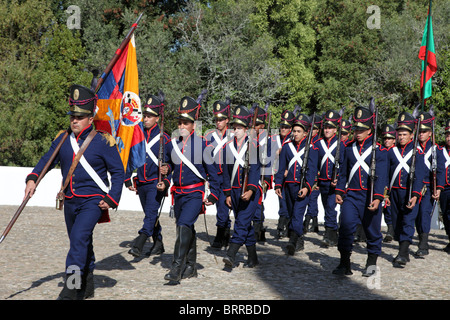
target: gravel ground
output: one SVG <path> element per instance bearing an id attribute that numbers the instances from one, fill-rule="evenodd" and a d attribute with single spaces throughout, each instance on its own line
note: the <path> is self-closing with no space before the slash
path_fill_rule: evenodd
<path id="1" fill-rule="evenodd" d="M 337 277 L 331 273 L 339 262 L 339 254 L 336 247 L 322 248 L 320 242 L 323 236 L 323 225 L 320 234 L 308 233 L 305 237 L 305 249 L 292 256 L 286 255 L 284 248 L 288 239 L 275 240 L 276 220 L 265 220 L 268 230 L 266 243 L 257 243 L 257 248 L 260 265 L 253 269 L 242 268 L 247 254 L 245 247 L 241 247 L 237 257 L 239 265 L 231 271 L 225 269 L 222 260 L 226 250 L 212 250 L 209 246 L 215 234 L 215 217 L 211 215 L 201 216 L 196 224 L 197 238 L 197 248 L 198 277 L 184 280 L 178 285 L 168 285 L 164 278 L 171 264 L 175 233 L 175 222 L 164 212 L 161 218 L 163 229 L 165 252 L 161 256 L 146 255 L 137 259 L 128 254 L 129 247 L 142 224 L 143 212 L 117 210 L 110 213 L 112 222 L 96 226 L 94 237 L 94 247 L 97 263 L 95 274 L 95 296 L 92 300 L 165 300 L 169 301 L 192 300 L 309 300 L 448 300 L 450 296 L 449 255 L 442 251 L 448 240 L 443 230 L 432 230 L 430 236 L 430 254 L 423 259 L 411 258 L 411 262 L 403 269 L 393 268 L 392 261 L 397 254 L 398 244 L 394 242 L 383 245 L 383 254 L 378 258 L 379 275 L 368 278 L 360 276 L 366 261 L 365 244 L 355 244 L 352 256 L 353 276 Z M 62 213 L 52 208 L 26 207 L 7 237 L 0 245 L 0 300 L 55 300 L 61 290 L 68 240 Z M 6 227 L 17 208 L 13 206 L 0 206 L 0 226 Z M 409 250 L 415 251 L 417 247 L 417 237 Z M 152 244 L 147 242 L 143 252 L 148 251 Z"/>

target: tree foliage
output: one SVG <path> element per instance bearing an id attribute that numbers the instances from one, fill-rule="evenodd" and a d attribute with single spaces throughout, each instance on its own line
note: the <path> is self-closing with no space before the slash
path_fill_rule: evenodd
<path id="1" fill-rule="evenodd" d="M 200 113 L 204 129 L 213 127 L 211 107 L 214 101 L 230 97 L 233 105 L 271 102 L 269 110 L 273 113 L 273 128 L 277 125 L 282 111 L 300 104 L 304 113 L 321 112 L 346 106 L 346 119 L 356 105 L 367 105 L 373 96 L 380 107 L 380 122 L 393 123 L 401 110 L 411 110 L 419 100 L 420 63 L 418 54 L 428 9 L 428 0 L 376 1 L 380 14 L 380 28 L 368 28 L 367 21 L 372 15 L 366 10 L 373 3 L 362 0 L 217 0 L 213 1 L 103 0 L 96 1 L 80 0 L 0 0 L 0 75 L 0 165 L 33 166 L 49 145 L 58 131 L 68 126 L 67 107 L 68 87 L 75 83 L 89 86 L 93 73 L 97 76 L 103 71 L 139 13 L 145 12 L 136 32 L 140 93 L 143 99 L 162 90 L 166 97 L 166 130 L 176 129 L 175 115 L 180 99 L 186 95 L 196 98 L 203 89 L 209 90 Z M 450 115 L 450 57 L 449 38 L 450 2 L 443 0 L 433 0 L 433 23 L 438 69 L 433 79 L 433 94 L 427 103 L 435 105 L 440 123 Z M 81 29 L 70 29 L 65 25 L 70 14 L 66 10 L 71 4 L 81 9 Z"/>

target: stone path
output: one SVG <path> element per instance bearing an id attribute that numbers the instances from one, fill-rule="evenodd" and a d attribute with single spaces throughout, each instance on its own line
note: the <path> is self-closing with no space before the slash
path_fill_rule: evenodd
<path id="1" fill-rule="evenodd" d="M 366 261 L 366 252 L 364 244 L 356 244 L 352 256 L 353 275 L 348 277 L 337 277 L 331 273 L 339 261 L 339 254 L 336 248 L 324 248 L 320 246 L 323 230 L 322 225 L 320 234 L 308 233 L 305 239 L 305 249 L 293 256 L 286 255 L 283 249 L 288 239 L 275 240 L 276 220 L 268 220 L 264 223 L 268 228 L 267 243 L 257 245 L 260 266 L 253 269 L 242 268 L 247 255 L 245 247 L 241 247 L 236 259 L 241 263 L 230 272 L 224 269 L 223 259 L 225 251 L 213 251 L 208 247 L 215 234 L 215 216 L 206 215 L 208 235 L 202 215 L 196 224 L 198 252 L 198 278 L 188 279 L 175 286 L 168 285 L 164 278 L 171 264 L 175 232 L 174 220 L 163 213 L 161 220 L 163 230 L 165 253 L 160 256 L 146 256 L 136 259 L 127 253 L 130 243 L 137 235 L 143 216 L 141 212 L 119 210 L 111 213 L 112 222 L 98 225 L 95 230 L 94 242 L 97 264 L 95 275 L 95 300 L 299 300 L 448 300 L 450 296 L 450 256 L 441 250 L 449 241 L 443 230 L 432 230 L 430 237 L 431 253 L 424 259 L 417 259 L 411 256 L 411 262 L 403 269 L 392 268 L 392 261 L 397 253 L 397 242 L 383 244 L 383 254 L 378 258 L 379 273 L 377 277 L 367 278 L 360 276 Z M 7 237 L 0 245 L 0 300 L 54 300 L 60 292 L 68 244 L 62 212 L 52 208 L 26 207 Z M 0 227 L 2 232 L 18 208 L 13 206 L 0 206 Z M 410 250 L 415 251 L 417 247 L 417 238 Z M 147 242 L 144 253 L 152 246 Z"/>

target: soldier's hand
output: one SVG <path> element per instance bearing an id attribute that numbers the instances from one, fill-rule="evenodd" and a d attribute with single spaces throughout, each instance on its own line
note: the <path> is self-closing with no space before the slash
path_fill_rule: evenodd
<path id="1" fill-rule="evenodd" d="M 439 200 L 441 191 L 439 188 L 438 190 L 434 191 L 436 192 L 432 194 L 432 198 L 435 200 Z"/>
<path id="2" fill-rule="evenodd" d="M 168 166 L 167 164 L 163 164 L 160 168 L 160 171 L 162 175 L 167 175 L 168 173 Z"/>
<path id="3" fill-rule="evenodd" d="M 385 204 L 387 207 L 391 205 L 390 199 L 389 198 L 385 198 Z"/>
<path id="4" fill-rule="evenodd" d="M 34 195 L 36 188 L 36 184 L 33 180 L 29 180 L 26 185 L 25 192 L 25 194 L 23 199 L 24 201 L 28 194 L 30 198 Z"/>
<path id="5" fill-rule="evenodd" d="M 335 199 L 336 197 L 336 203 L 338 204 L 342 204 L 343 202 L 342 196 L 340 195 L 336 195 Z"/>
<path id="6" fill-rule="evenodd" d="M 336 187 L 337 183 L 337 179 L 333 181 L 332 180 L 331 185 L 332 187 Z"/>
<path id="7" fill-rule="evenodd" d="M 131 191 L 136 191 L 136 188 L 134 186 L 130 186 L 127 188 Z"/>
<path id="8" fill-rule="evenodd" d="M 378 209 L 380 202 L 380 200 L 379 199 L 375 199 L 371 204 L 370 202 L 368 209 L 371 211 L 376 211 Z"/>
<path id="9" fill-rule="evenodd" d="M 306 188 L 307 187 L 303 188 L 299 191 L 298 196 L 298 197 L 303 199 L 304 198 L 305 198 L 308 193 L 308 189 Z"/>
<path id="10" fill-rule="evenodd" d="M 165 184 L 163 182 L 159 182 L 156 187 L 158 191 L 162 192 L 163 191 L 165 190 Z"/>
<path id="11" fill-rule="evenodd" d="M 226 202 L 225 200 L 227 207 L 231 208 L 232 207 L 232 203 L 231 196 L 227 196 L 226 198 Z"/>
<path id="12" fill-rule="evenodd" d="M 241 199 L 245 201 L 249 201 L 253 194 L 253 191 L 251 190 L 249 190 L 245 192 L 243 193 L 245 194 L 241 195 Z"/>
<path id="13" fill-rule="evenodd" d="M 98 205 L 102 210 L 107 210 L 111 208 L 105 201 L 101 200 Z"/>
<path id="14" fill-rule="evenodd" d="M 413 196 L 410 200 L 406 206 L 409 209 L 413 209 L 416 204 L 417 200 L 417 197 L 415 196 Z"/>
<path id="15" fill-rule="evenodd" d="M 282 199 L 283 197 L 282 196 L 282 192 L 281 188 L 277 188 L 279 189 L 275 189 L 275 192 L 278 196 L 279 197 Z"/>

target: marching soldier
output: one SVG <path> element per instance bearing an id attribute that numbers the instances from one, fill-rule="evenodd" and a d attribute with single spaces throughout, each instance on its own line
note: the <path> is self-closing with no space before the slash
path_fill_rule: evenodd
<path id="1" fill-rule="evenodd" d="M 386 201 L 387 205 L 391 207 L 391 212 L 394 231 L 394 239 L 399 242 L 399 251 L 393 262 L 394 267 L 404 267 L 409 260 L 409 247 L 412 242 L 415 230 L 414 225 L 419 209 L 418 201 L 421 199 L 426 170 L 423 153 L 415 148 L 414 133 L 416 125 L 416 117 L 406 112 L 402 112 L 398 118 L 396 132 L 397 130 L 397 144 L 388 151 L 389 184 L 389 197 Z M 410 173 L 412 169 L 414 173 L 414 179 L 412 182 Z M 415 167 L 411 168 L 414 159 Z"/>
<path id="2" fill-rule="evenodd" d="M 282 112 L 280 124 L 280 133 L 276 135 L 272 136 L 272 147 L 277 149 L 274 153 L 276 158 L 276 165 L 274 165 L 273 171 L 274 175 L 277 172 L 279 164 L 279 155 L 281 151 L 282 145 L 290 139 L 292 125 L 295 119 L 295 113 L 288 110 Z M 281 238 L 287 236 L 287 229 L 289 221 L 289 214 L 287 209 L 285 193 L 285 189 L 282 188 L 282 197 L 278 197 L 279 203 L 279 210 L 278 212 L 279 218 L 277 226 L 277 238 Z"/>
<path id="3" fill-rule="evenodd" d="M 68 300 L 85 299 L 94 296 L 93 272 L 95 265 L 95 259 L 93 247 L 93 231 L 97 223 L 109 221 L 108 209 L 117 207 L 121 196 L 124 177 L 124 169 L 114 138 L 108 134 L 97 132 L 92 125 L 96 106 L 97 96 L 91 89 L 78 85 L 74 85 L 70 87 L 69 109 L 70 123 L 69 136 L 63 143 L 49 169 L 60 163 L 65 188 L 63 192 L 64 210 L 65 221 L 70 242 L 70 246 L 66 261 L 66 279 L 64 287 L 59 295 L 58 299 Z M 63 136 L 61 132 L 52 143 L 49 151 L 42 157 L 33 170 L 27 177 L 26 181 L 25 196 L 34 194 L 36 187 L 35 183 Z M 81 286 L 77 285 L 76 278 L 79 274 L 81 278 Z M 74 160 L 76 154 L 82 155 L 79 161 Z M 108 171 L 110 175 L 111 185 L 108 179 Z M 73 171 L 72 163 L 75 167 Z"/>
<path id="4" fill-rule="evenodd" d="M 354 141 L 345 150 L 343 162 L 341 166 L 336 189 L 336 201 L 341 207 L 338 247 L 340 254 L 340 263 L 333 273 L 339 275 L 352 275 L 350 259 L 352 250 L 355 230 L 358 223 L 362 225 L 367 236 L 367 254 L 366 267 L 362 276 L 371 276 L 375 271 L 376 261 L 381 252 L 382 235 L 381 230 L 381 208 L 380 204 L 384 197 L 383 193 L 387 182 L 387 169 L 386 165 L 387 151 L 373 140 L 376 120 L 374 110 L 364 107 L 356 107 L 353 116 Z M 375 171 L 376 179 L 371 181 L 370 174 L 374 146 L 376 146 L 375 153 L 376 164 Z M 372 195 L 370 183 L 374 183 Z"/>
<path id="5" fill-rule="evenodd" d="M 425 186 L 419 206 L 419 210 L 416 220 L 416 229 L 418 233 L 419 240 L 418 249 L 415 253 L 415 256 L 422 257 L 428 254 L 429 245 L 428 244 L 428 238 L 431 227 L 431 220 L 434 209 L 433 203 L 438 201 L 445 182 L 444 180 L 445 176 L 443 153 L 438 149 L 442 148 L 435 143 L 433 144 L 433 130 L 435 118 L 432 110 L 420 114 L 421 120 L 418 137 L 419 143 L 419 148 L 424 154 L 424 159 L 427 173 L 423 182 Z M 435 171 L 436 175 L 433 179 L 433 146 L 435 149 Z"/>
<path id="6" fill-rule="evenodd" d="M 228 141 L 229 138 L 228 133 L 228 126 L 230 119 L 230 100 L 228 97 L 225 102 L 221 101 L 215 101 L 213 104 L 213 112 L 216 125 L 216 129 L 207 133 L 206 138 L 209 144 L 213 145 L 213 157 L 219 168 L 219 174 L 221 175 L 223 170 L 222 165 L 222 150 L 224 146 Z M 229 209 L 226 204 L 226 198 L 222 190 L 222 186 L 220 187 L 219 199 L 216 205 L 216 218 L 217 220 L 216 225 L 217 229 L 215 238 L 212 245 L 213 248 L 218 248 L 227 247 L 229 242 L 231 221 L 229 217 Z"/>
<path id="7" fill-rule="evenodd" d="M 265 215 L 264 217 L 264 206 L 263 202 L 265 198 L 266 191 L 272 188 L 272 175 L 271 142 L 270 132 L 268 132 L 265 128 L 268 115 L 265 110 L 255 104 L 257 113 L 256 124 L 256 128 L 258 147 L 258 152 L 257 152 L 261 166 L 260 180 L 260 184 L 262 187 L 262 193 L 263 201 L 257 204 L 256 211 L 253 222 L 256 240 L 262 242 L 266 241 L 265 235 L 266 229 L 264 226 Z"/>
<path id="8" fill-rule="evenodd" d="M 449 243 L 447 245 L 443 250 L 449 254 L 450 254 L 450 120 L 447 120 L 445 126 L 445 145 L 440 152 L 441 152 L 445 159 L 445 184 L 444 189 L 440 196 L 440 203 L 442 214 L 445 231 L 449 239 Z"/>
<path id="9" fill-rule="evenodd" d="M 283 144 L 279 159 L 279 168 L 275 176 L 275 192 L 279 197 L 283 197 L 282 189 L 285 189 L 286 203 L 290 217 L 289 228 L 289 241 L 286 248 L 289 255 L 294 255 L 296 251 L 304 250 L 303 227 L 303 222 L 304 214 L 308 205 L 308 196 L 311 192 L 317 175 L 317 169 L 318 154 L 313 144 L 308 141 L 308 132 L 311 126 L 311 119 L 306 115 L 300 114 L 293 124 L 292 129 L 292 135 L 291 139 Z M 309 147 L 308 155 L 305 154 Z"/>
<path id="10" fill-rule="evenodd" d="M 164 279 L 169 281 L 169 284 L 178 284 L 180 280 L 197 276 L 196 255 L 196 237 L 194 225 L 200 213 L 205 213 L 205 206 L 213 205 L 218 201 L 220 194 L 220 179 L 218 175 L 218 168 L 211 156 L 211 151 L 204 138 L 195 133 L 195 122 L 198 118 L 199 112 L 201 107 L 200 103 L 203 98 L 204 92 L 196 100 L 187 96 L 182 98 L 180 102 L 178 121 L 179 137 L 171 140 L 172 148 L 170 166 L 163 167 L 162 174 L 167 174 L 169 167 L 172 171 L 172 178 L 173 184 L 171 188 L 174 215 L 176 220 L 176 238 L 172 265 L 170 271 L 165 275 Z M 210 194 L 205 197 L 206 183 L 209 183 Z"/>
<path id="11" fill-rule="evenodd" d="M 125 186 L 132 191 L 137 192 L 144 212 L 144 216 L 142 228 L 138 232 L 138 236 L 128 253 L 136 257 L 140 257 L 145 243 L 149 237 L 152 237 L 153 243 L 150 253 L 156 255 L 164 253 L 164 246 L 162 240 L 161 225 L 158 216 L 158 211 L 170 185 L 171 175 L 164 178 L 160 185 L 158 181 L 159 177 L 159 166 L 158 161 L 161 138 L 161 130 L 158 124 L 161 112 L 164 107 L 164 95 L 156 96 L 150 95 L 142 109 L 143 117 L 144 134 L 146 145 L 146 161 L 144 165 L 137 169 L 137 175 L 131 180 L 132 173 L 126 173 Z M 170 136 L 163 132 L 164 153 L 162 161 L 165 163 L 169 161 L 170 153 Z"/>
<path id="12" fill-rule="evenodd" d="M 318 198 L 320 194 L 318 183 L 318 177 L 316 172 L 316 179 L 314 183 L 313 189 L 309 195 L 309 201 L 304 221 L 304 226 L 303 228 L 305 233 L 312 231 L 317 233 L 319 232 L 318 223 Z M 316 114 L 316 120 L 312 127 L 313 133 L 312 143 L 315 144 L 320 138 L 321 140 L 323 121 L 321 116 Z M 312 220 L 311 227 L 310 229 L 309 225 Z"/>
<path id="13" fill-rule="evenodd" d="M 248 253 L 248 260 L 244 266 L 251 268 L 255 267 L 258 263 L 255 232 L 252 222 L 254 219 L 255 214 L 261 214 L 257 209 L 257 205 L 261 203 L 262 197 L 262 189 L 259 183 L 261 171 L 261 167 L 257 153 L 257 143 L 255 138 L 250 135 L 249 128 L 252 123 L 252 115 L 248 109 L 244 106 L 240 105 L 234 109 L 231 123 L 233 127 L 234 135 L 233 139 L 225 145 L 223 158 L 225 162 L 223 169 L 223 190 L 226 196 L 226 204 L 234 211 L 235 221 L 232 235 L 227 253 L 223 260 L 225 266 L 231 268 L 234 266 L 236 255 L 242 245 L 245 245 Z"/>
<path id="14" fill-rule="evenodd" d="M 346 146 L 352 141 L 349 137 L 350 137 L 351 131 L 352 126 L 350 121 L 345 119 L 342 119 L 342 126 L 341 141 L 343 141 Z"/>
<path id="15" fill-rule="evenodd" d="M 386 124 L 383 128 L 381 135 L 382 140 L 384 148 L 389 149 L 395 146 L 396 135 L 396 131 L 393 125 Z M 386 206 L 386 200 L 383 204 L 383 210 L 384 220 L 387 226 L 387 231 L 386 235 L 383 240 L 383 242 L 391 242 L 394 237 L 394 232 L 391 211 L 391 206 Z M 387 187 L 385 192 L 387 193 Z"/>
<path id="16" fill-rule="evenodd" d="M 315 146 L 318 150 L 318 171 L 319 169 L 318 185 L 324 211 L 324 221 L 325 233 L 322 244 L 328 247 L 337 245 L 338 236 L 337 232 L 338 228 L 335 192 L 336 181 L 332 181 L 336 154 L 339 148 L 339 162 L 342 162 L 345 149 L 345 145 L 342 141 L 338 141 L 337 131 L 341 120 L 341 116 L 339 112 L 334 110 L 330 110 L 325 113 L 323 120 L 323 137 L 316 142 Z M 338 148 L 338 143 L 340 143 L 340 147 Z"/>

